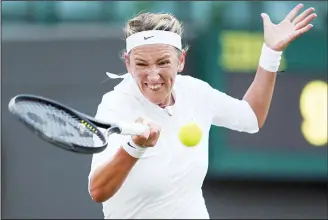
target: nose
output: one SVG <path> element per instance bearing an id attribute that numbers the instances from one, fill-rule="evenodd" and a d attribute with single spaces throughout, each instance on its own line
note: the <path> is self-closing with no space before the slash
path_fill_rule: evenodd
<path id="1" fill-rule="evenodd" d="M 160 70 L 157 68 L 152 68 L 150 69 L 149 70 L 147 76 L 148 81 L 153 82 L 157 82 L 160 78 Z"/>
<path id="2" fill-rule="evenodd" d="M 159 74 L 156 74 L 152 73 L 147 75 L 149 76 L 147 78 L 149 82 L 157 82 L 158 81 L 160 77 Z"/>

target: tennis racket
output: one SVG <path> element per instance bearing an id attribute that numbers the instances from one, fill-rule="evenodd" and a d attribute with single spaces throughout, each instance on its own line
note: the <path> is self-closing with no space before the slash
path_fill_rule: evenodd
<path id="1" fill-rule="evenodd" d="M 40 96 L 20 94 L 11 99 L 8 106 L 10 112 L 18 118 L 25 125 L 42 139 L 56 146 L 68 151 L 85 154 L 92 154 L 101 152 L 107 148 L 109 135 L 114 133 L 124 135 L 134 135 L 149 134 L 149 127 L 140 123 L 125 123 L 103 122 L 96 119 L 58 102 Z M 100 131 L 99 128 L 107 129 L 105 132 Z"/>

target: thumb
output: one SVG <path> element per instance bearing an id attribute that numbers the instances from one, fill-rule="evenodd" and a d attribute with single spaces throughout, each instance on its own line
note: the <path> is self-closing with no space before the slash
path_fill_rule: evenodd
<path id="1" fill-rule="evenodd" d="M 270 18 L 268 14 L 264 13 L 261 13 L 261 15 L 263 22 L 264 25 L 267 25 L 272 23 Z"/>

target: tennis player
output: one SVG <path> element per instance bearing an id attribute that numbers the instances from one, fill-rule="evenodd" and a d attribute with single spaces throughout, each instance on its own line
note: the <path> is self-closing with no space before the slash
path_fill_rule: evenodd
<path id="1" fill-rule="evenodd" d="M 93 156 L 89 178 L 89 191 L 93 200 L 103 204 L 104 218 L 111 219 L 165 218 L 170 219 L 185 218 L 210 219 L 202 193 L 202 185 L 207 172 L 208 164 L 208 142 L 210 126 L 214 125 L 241 132 L 256 133 L 263 125 L 267 117 L 282 53 L 289 43 L 312 28 L 311 22 L 316 16 L 312 7 L 308 9 L 298 16 L 297 15 L 303 5 L 299 3 L 280 24 L 273 24 L 267 14 L 261 14 L 264 25 L 264 41 L 257 71 L 254 80 L 241 101 L 213 88 L 207 83 L 195 78 L 178 74 L 183 71 L 187 49 L 182 47 L 181 38 L 183 32 L 181 23 L 173 16 L 169 14 L 143 13 L 129 20 L 124 28 L 126 39 L 126 50 L 124 54 L 124 59 L 128 72 L 122 81 L 111 91 L 104 95 L 97 111 L 96 118 L 103 120 L 132 122 L 137 121 L 148 125 L 151 133 L 133 137 L 118 135 L 112 135 L 109 140 L 109 146 L 105 151 Z M 192 121 L 201 127 L 203 135 L 199 144 L 192 148 L 184 146 L 178 138 L 178 133 L 181 126 Z"/>

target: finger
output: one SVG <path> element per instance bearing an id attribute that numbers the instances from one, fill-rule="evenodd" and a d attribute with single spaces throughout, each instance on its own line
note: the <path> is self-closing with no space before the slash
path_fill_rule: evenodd
<path id="1" fill-rule="evenodd" d="M 271 24 L 272 24 L 271 20 L 268 14 L 264 13 L 261 13 L 261 15 L 263 22 L 264 26 Z"/>
<path id="2" fill-rule="evenodd" d="M 290 13 L 286 16 L 285 20 L 291 21 L 295 18 L 297 14 L 300 10 L 302 7 L 303 9 L 303 4 L 298 4 L 294 9 L 290 11 Z"/>
<path id="3" fill-rule="evenodd" d="M 151 129 L 150 134 L 148 139 L 151 141 L 156 140 L 158 136 L 158 131 L 153 129 Z"/>
<path id="4" fill-rule="evenodd" d="M 150 129 L 151 134 L 149 139 L 153 138 L 158 137 L 161 130 L 159 126 L 151 122 L 147 125 L 151 128 Z"/>
<path id="5" fill-rule="evenodd" d="M 313 26 L 312 24 L 309 24 L 304 27 L 296 31 L 292 38 L 293 40 L 305 33 L 309 31 Z"/>
<path id="6" fill-rule="evenodd" d="M 296 25 L 295 29 L 298 30 L 304 27 L 310 23 L 313 19 L 317 17 L 317 16 L 316 14 L 312 14 L 300 22 Z"/>
<path id="7" fill-rule="evenodd" d="M 146 118 L 144 118 L 138 117 L 135 122 L 138 123 L 144 124 L 145 125 L 149 127 L 150 122 L 151 121 Z M 142 134 L 137 136 L 140 137 L 145 137 L 143 138 L 148 139 L 150 134 L 150 130 L 148 129 Z"/>
<path id="8" fill-rule="evenodd" d="M 159 125 L 153 123 L 149 123 L 149 125 L 151 129 L 151 134 L 149 139 L 158 139 L 159 135 L 160 135 L 161 129 Z"/>
<path id="9" fill-rule="evenodd" d="M 157 144 L 159 137 L 160 133 L 161 132 L 157 130 L 155 131 L 154 131 L 153 135 L 150 141 L 151 141 L 151 146 L 155 146 Z"/>
<path id="10" fill-rule="evenodd" d="M 152 127 L 150 133 L 150 135 L 147 141 L 149 144 L 147 145 L 152 147 L 156 145 L 159 135 L 159 131 Z"/>
<path id="11" fill-rule="evenodd" d="M 303 12 L 303 13 L 296 17 L 292 23 L 296 25 L 303 20 L 309 15 L 315 11 L 316 10 L 312 7 L 310 8 L 309 8 Z"/>
<path id="12" fill-rule="evenodd" d="M 139 140 L 143 142 L 147 140 L 149 137 L 150 133 L 149 132 L 146 136 L 146 134 L 134 135 L 133 137 L 138 139 Z"/>
<path id="13" fill-rule="evenodd" d="M 143 134 L 137 135 L 135 135 L 133 136 L 139 139 L 143 139 L 146 140 L 149 136 L 149 131 L 144 132 Z M 134 121 L 137 123 L 145 124 L 146 125 L 145 121 L 146 120 L 141 117 L 139 117 Z"/>
<path id="14" fill-rule="evenodd" d="M 154 147 L 155 147 L 158 141 L 158 139 L 154 139 L 151 143 L 151 146 Z"/>
<path id="15" fill-rule="evenodd" d="M 154 123 L 150 123 L 150 126 L 154 128 L 153 129 L 159 133 L 160 133 L 161 129 L 162 128 L 158 125 Z"/>

